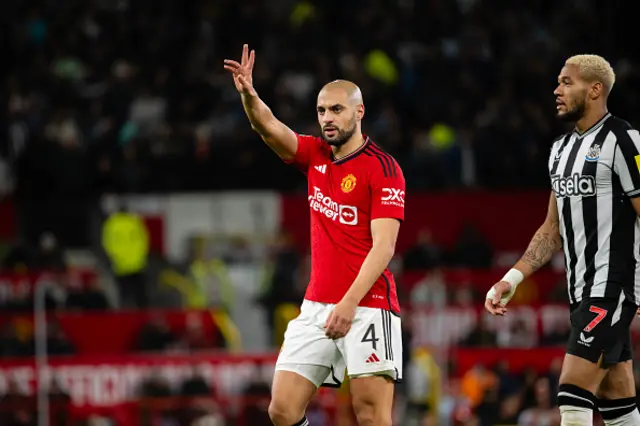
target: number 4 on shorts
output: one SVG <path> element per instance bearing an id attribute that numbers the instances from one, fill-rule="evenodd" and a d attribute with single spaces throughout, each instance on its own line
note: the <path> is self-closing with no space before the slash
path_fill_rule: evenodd
<path id="1" fill-rule="evenodd" d="M 589 332 L 593 330 L 606 316 L 608 312 L 608 311 L 602 308 L 595 306 L 591 306 L 589 309 L 590 312 L 598 314 L 597 315 L 584 329 L 584 331 Z"/>
<path id="2" fill-rule="evenodd" d="M 380 338 L 376 338 L 375 326 L 374 324 L 370 324 L 361 341 L 362 342 L 371 342 L 372 346 L 374 350 L 377 350 L 377 342 Z"/>

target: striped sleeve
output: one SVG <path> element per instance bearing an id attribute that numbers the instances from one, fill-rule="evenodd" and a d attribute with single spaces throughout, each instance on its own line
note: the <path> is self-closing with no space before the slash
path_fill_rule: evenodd
<path id="1" fill-rule="evenodd" d="M 377 157 L 381 161 L 382 167 L 376 167 L 370 182 L 372 199 L 371 210 L 371 220 L 381 218 L 394 218 L 404 222 L 405 200 L 405 180 L 402 171 L 399 166 L 393 158 L 387 154 Z"/>
<path id="2" fill-rule="evenodd" d="M 638 130 L 632 129 L 619 133 L 617 143 L 614 160 L 614 171 L 618 176 L 624 192 L 630 197 L 640 197 L 640 135 Z"/>

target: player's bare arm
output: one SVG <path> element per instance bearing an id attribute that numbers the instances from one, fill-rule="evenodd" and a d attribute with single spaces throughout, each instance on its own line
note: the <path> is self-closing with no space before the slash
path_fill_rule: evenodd
<path id="1" fill-rule="evenodd" d="M 253 129 L 258 133 L 268 146 L 284 160 L 292 160 L 295 156 L 298 144 L 296 134 L 287 126 L 277 119 L 269 107 L 261 100 L 253 86 L 252 73 L 255 60 L 255 50 L 250 50 L 246 43 L 243 47 L 241 62 L 228 59 L 224 60 L 224 68 L 232 74 L 236 88 L 240 94 L 244 109 Z"/>
<path id="2" fill-rule="evenodd" d="M 326 334 L 329 338 L 337 339 L 345 336 L 351 327 L 356 308 L 360 302 L 370 290 L 373 285 L 387 267 L 395 252 L 395 247 L 400 226 L 400 220 L 389 218 L 379 218 L 371 221 L 371 230 L 373 242 L 372 247 L 364 261 L 357 277 L 341 301 L 336 306 L 329 316 L 325 325 Z"/>
<path id="3" fill-rule="evenodd" d="M 512 298 L 518 283 L 530 276 L 550 261 L 553 255 L 562 248 L 562 242 L 560 234 L 560 223 L 555 194 L 551 192 L 546 219 L 536 232 L 524 254 L 507 275 L 513 275 L 513 278 L 507 276 L 493 286 L 487 295 L 485 307 L 489 312 L 495 315 L 504 315 L 506 311 L 506 303 Z"/>
<path id="4" fill-rule="evenodd" d="M 551 193 L 546 219 L 534 235 L 527 249 L 522 257 L 513 267 L 519 270 L 527 278 L 551 260 L 553 254 L 562 248 L 562 242 L 560 234 L 560 224 L 556 198 L 554 193 Z"/>
<path id="5" fill-rule="evenodd" d="M 634 208 L 639 217 L 640 217 L 640 197 L 634 197 L 636 198 L 631 198 L 631 201 Z"/>

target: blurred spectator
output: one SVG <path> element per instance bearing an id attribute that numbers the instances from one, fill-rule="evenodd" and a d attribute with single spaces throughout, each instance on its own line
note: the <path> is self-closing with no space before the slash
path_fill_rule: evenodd
<path id="1" fill-rule="evenodd" d="M 493 250 L 490 244 L 474 225 L 466 224 L 463 227 L 456 245 L 451 255 L 451 263 L 457 266 L 471 268 L 490 268 L 493 263 Z"/>
<path id="2" fill-rule="evenodd" d="M 266 310 L 270 330 L 274 330 L 276 318 L 276 311 L 279 306 L 285 304 L 295 304 L 297 307 L 301 301 L 303 296 L 298 289 L 298 279 L 301 266 L 301 262 L 300 255 L 294 246 L 292 236 L 285 232 L 281 232 L 278 236 L 276 240 L 270 248 L 269 258 L 264 267 L 265 269 L 264 283 L 259 297 L 259 301 Z"/>
<path id="3" fill-rule="evenodd" d="M 9 379 L 5 393 L 0 399 L 0 424 L 8 426 L 36 426 L 36 410 L 34 410 L 35 402 L 35 398 L 26 395 L 21 392 L 18 384 L 14 379 Z"/>
<path id="4" fill-rule="evenodd" d="M 254 376 L 242 391 L 242 395 L 245 400 L 245 406 L 242 414 L 245 424 L 259 426 L 269 426 L 273 425 L 269 417 L 268 410 L 270 400 L 271 390 L 268 383 L 256 376 Z"/>
<path id="5" fill-rule="evenodd" d="M 180 394 L 183 396 L 213 396 L 213 392 L 212 390 L 206 381 L 200 369 L 196 366 L 194 366 L 191 371 L 190 377 L 183 382 L 180 389 Z"/>
<path id="6" fill-rule="evenodd" d="M 497 418 L 497 424 L 502 424 L 506 425 L 517 424 L 519 415 L 521 411 L 521 395 L 518 393 L 513 393 L 508 395 L 500 399 L 501 400 L 499 411 Z"/>
<path id="7" fill-rule="evenodd" d="M 155 352 L 168 350 L 177 343 L 176 337 L 163 317 L 159 315 L 154 315 L 149 322 L 142 329 L 138 337 L 137 350 Z"/>
<path id="8" fill-rule="evenodd" d="M 553 327 L 549 332 L 542 335 L 540 341 L 540 346 L 563 346 L 567 344 L 569 338 L 570 332 L 570 328 L 571 324 L 568 318 L 559 318 L 554 322 Z"/>
<path id="9" fill-rule="evenodd" d="M 437 268 L 431 271 L 422 279 L 415 284 L 411 290 L 410 299 L 413 307 L 426 307 L 443 308 L 447 303 L 447 294 L 448 286 L 444 279 L 443 269 Z"/>
<path id="10" fill-rule="evenodd" d="M 559 386 L 559 382 L 562 366 L 563 361 L 562 357 L 557 357 L 552 361 L 548 372 L 545 376 L 549 379 L 549 383 L 551 388 L 551 393 L 552 405 L 557 406 L 557 395 Z"/>
<path id="11" fill-rule="evenodd" d="M 515 375 L 511 373 L 509 366 L 509 361 L 505 359 L 498 361 L 495 367 L 495 374 L 497 375 L 499 382 L 498 396 L 502 399 L 507 396 L 514 394 L 518 391 L 520 384 L 519 380 L 517 379 Z"/>
<path id="12" fill-rule="evenodd" d="M 464 374 L 462 378 L 461 387 L 462 394 L 469 399 L 469 400 L 474 408 L 481 404 L 488 392 L 496 392 L 499 384 L 497 376 L 483 365 L 479 363 Z"/>
<path id="13" fill-rule="evenodd" d="M 103 225 L 103 246 L 110 260 L 112 269 L 117 280 L 121 306 L 142 308 L 147 306 L 148 302 L 146 287 L 145 272 L 147 265 L 147 258 L 149 250 L 149 236 L 145 225 L 140 216 L 134 213 L 129 212 L 125 206 L 121 205 L 117 211 L 109 216 Z"/>
<path id="14" fill-rule="evenodd" d="M 497 336 L 495 332 L 489 328 L 488 320 L 486 316 L 482 315 L 476 326 L 464 339 L 459 342 L 460 346 L 475 347 L 495 347 L 497 344 Z"/>
<path id="15" fill-rule="evenodd" d="M 188 315 L 187 318 L 186 327 L 177 344 L 177 347 L 188 352 L 212 349 L 216 347 L 214 339 L 214 336 L 208 335 L 205 332 L 200 316 L 196 315 Z"/>
<path id="16" fill-rule="evenodd" d="M 33 248 L 29 245 L 25 239 L 19 239 L 21 238 L 15 240 L 2 261 L 2 268 L 11 271 L 19 271 L 23 272 L 34 265 L 35 254 Z"/>
<path id="17" fill-rule="evenodd" d="M 54 233 L 47 232 L 42 234 L 39 240 L 38 248 L 35 254 L 34 262 L 32 268 L 39 271 L 64 272 L 67 270 L 63 249 L 59 245 Z"/>
<path id="18" fill-rule="evenodd" d="M 432 424 L 436 422 L 437 417 L 442 395 L 442 373 L 432 354 L 426 349 L 419 348 L 411 352 L 410 362 L 404 365 L 408 390 L 408 406 L 409 414 L 419 419 L 423 423 Z"/>
<path id="19" fill-rule="evenodd" d="M 425 228 L 420 231 L 415 244 L 404 252 L 403 257 L 403 269 L 408 271 L 413 270 L 427 270 L 441 266 L 443 259 L 442 249 L 434 241 L 433 236 L 430 230 Z"/>
<path id="20" fill-rule="evenodd" d="M 33 355 L 33 344 L 30 338 L 32 336 L 22 336 L 18 334 L 16 327 L 13 323 L 10 322 L 5 324 L 2 328 L 0 336 L 0 356 L 5 357 L 23 357 Z"/>
<path id="21" fill-rule="evenodd" d="M 147 377 L 142 381 L 139 391 L 139 395 L 146 398 L 158 398 L 169 397 L 173 394 L 168 380 L 163 376 L 159 368 L 154 368 L 149 373 Z"/>
<path id="22" fill-rule="evenodd" d="M 68 285 L 66 288 L 66 292 L 65 309 L 70 310 L 83 310 L 92 311 L 105 310 L 109 308 L 109 304 L 105 295 L 96 277 L 91 277 L 86 287 L 80 287 L 76 285 Z"/>
<path id="23" fill-rule="evenodd" d="M 498 343 L 501 347 L 524 348 L 532 348 L 537 345 L 538 335 L 536 326 L 520 317 L 508 322 L 507 327 L 502 328 L 498 333 L 497 338 Z"/>
<path id="24" fill-rule="evenodd" d="M 317 399 L 313 399 L 308 406 L 306 411 L 306 415 L 310 425 L 312 424 L 315 426 L 332 426 L 332 421 L 329 415 L 324 408 Z"/>
<path id="25" fill-rule="evenodd" d="M 181 423 L 190 426 L 225 426 L 226 424 L 217 403 L 208 398 L 204 398 L 202 399 L 198 399 L 190 403 L 186 411 L 186 423 Z"/>
<path id="26" fill-rule="evenodd" d="M 69 411 L 72 401 L 69 394 L 61 385 L 59 379 L 54 379 L 51 384 L 51 388 L 49 390 L 50 413 L 52 422 L 52 426 L 67 426 L 69 417 Z"/>
<path id="27" fill-rule="evenodd" d="M 536 380 L 534 385 L 535 399 L 535 405 L 523 411 L 518 418 L 518 426 L 559 426 L 561 421 L 559 410 L 551 404 L 551 389 L 549 379 L 541 377 Z"/>
<path id="28" fill-rule="evenodd" d="M 496 425 L 500 415 L 500 404 L 501 400 L 499 396 L 499 391 L 498 387 L 489 387 L 485 391 L 481 401 L 474 412 L 477 414 L 479 420 L 480 426 L 491 426 Z"/>
<path id="29" fill-rule="evenodd" d="M 56 321 L 48 321 L 47 326 L 47 350 L 50 355 L 70 355 L 75 353 L 75 350 L 72 344 L 60 326 Z"/>

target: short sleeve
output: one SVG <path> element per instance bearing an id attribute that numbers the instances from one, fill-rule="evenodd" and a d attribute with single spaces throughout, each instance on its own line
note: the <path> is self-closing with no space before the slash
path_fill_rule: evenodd
<path id="1" fill-rule="evenodd" d="M 385 166 L 378 169 L 376 173 L 373 173 L 371 183 L 372 202 L 371 213 L 371 220 L 381 218 L 393 218 L 404 222 L 405 198 L 405 180 L 401 169 L 394 160 L 390 160 Z"/>
<path id="2" fill-rule="evenodd" d="M 289 164 L 292 164 L 301 170 L 306 173 L 315 155 L 322 151 L 323 142 L 321 139 L 313 136 L 296 134 L 298 143 L 297 151 L 292 161 L 284 161 Z"/>
<path id="3" fill-rule="evenodd" d="M 614 172 L 618 175 L 623 190 L 630 198 L 640 197 L 640 136 L 637 130 L 633 129 L 622 132 L 618 137 L 614 155 Z"/>

